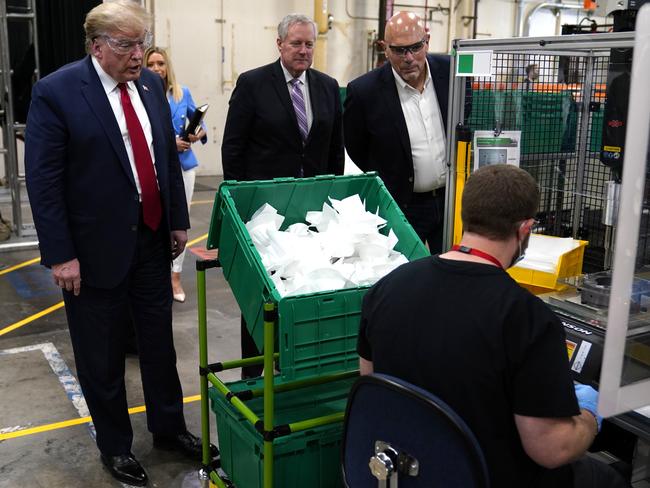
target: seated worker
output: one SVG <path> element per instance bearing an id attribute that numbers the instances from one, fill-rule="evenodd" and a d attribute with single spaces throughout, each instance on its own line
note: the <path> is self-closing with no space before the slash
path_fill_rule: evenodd
<path id="1" fill-rule="evenodd" d="M 377 283 L 364 297 L 358 346 L 361 374 L 382 373 L 396 376 L 434 393 L 447 403 L 463 418 L 475 435 L 484 453 L 493 487 L 629 487 L 613 469 L 584 455 L 599 430 L 602 419 L 597 412 L 597 392 L 586 385 L 574 385 L 570 373 L 563 326 L 551 310 L 539 299 L 517 284 L 505 271 L 522 256 L 527 246 L 539 202 L 539 190 L 535 181 L 527 172 L 511 165 L 490 165 L 475 171 L 466 184 L 462 199 L 462 219 L 464 232 L 460 245 L 441 255 L 428 257 L 402 265 Z"/>

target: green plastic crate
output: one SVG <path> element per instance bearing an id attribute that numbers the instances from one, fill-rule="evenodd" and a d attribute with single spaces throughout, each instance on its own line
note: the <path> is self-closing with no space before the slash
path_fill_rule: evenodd
<path id="1" fill-rule="evenodd" d="M 601 108 L 599 111 L 592 112 L 591 129 L 589 146 L 589 150 L 593 152 L 600 152 L 602 148 L 602 135 L 603 129 L 604 109 Z"/>
<path id="2" fill-rule="evenodd" d="M 340 463 L 340 450 L 342 439 L 342 423 L 338 422 L 279 437 L 274 440 L 274 457 L 273 461 L 274 487 L 289 488 L 336 488 L 342 486 Z M 209 392 L 212 409 L 216 416 L 218 437 L 222 468 L 237 488 L 261 488 L 263 478 L 263 439 L 250 423 L 224 399 L 222 395 L 212 387 Z M 356 377 L 343 380 L 275 394 L 275 426 L 345 411 L 348 393 Z M 236 392 L 251 388 L 262 388 L 262 380 L 231 382 L 229 388 Z M 261 419 L 263 413 L 263 398 L 259 397 L 245 402 Z"/>
<path id="3" fill-rule="evenodd" d="M 218 248 L 221 265 L 253 338 L 261 350 L 263 345 L 263 305 L 267 300 L 277 304 L 276 342 L 275 349 L 280 355 L 281 380 L 291 380 L 356 369 L 359 365 L 356 347 L 362 299 L 369 286 L 281 298 L 267 273 L 244 225 L 262 204 L 270 203 L 285 217 L 283 229 L 296 222 L 302 222 L 307 211 L 320 210 L 329 196 L 338 200 L 357 193 L 366 203 L 366 208 L 373 211 L 379 207 L 379 215 L 389 222 L 382 232 L 392 229 L 400 241 L 395 248 L 411 260 L 427 256 L 428 252 L 379 178 L 374 173 L 348 176 L 322 176 L 300 179 L 287 178 L 268 181 L 239 182 L 227 181 L 221 185 L 214 204 L 207 248 Z"/>

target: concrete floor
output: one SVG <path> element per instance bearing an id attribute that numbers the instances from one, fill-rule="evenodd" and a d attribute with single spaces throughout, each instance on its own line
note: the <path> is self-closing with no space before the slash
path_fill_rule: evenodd
<path id="1" fill-rule="evenodd" d="M 75 365 L 63 307 L 5 333 L 7 328 L 62 301 L 60 290 L 53 285 L 49 271 L 37 263 L 0 275 L 0 454 L 0 488 L 31 487 L 115 487 L 120 485 L 102 467 L 89 424 L 55 426 L 51 431 L 38 428 L 87 416 L 84 402 L 79 402 Z M 183 283 L 187 296 L 185 304 L 174 303 L 174 330 L 179 372 L 185 398 L 199 395 L 197 314 L 194 264 L 205 244 L 205 239 L 196 242 L 186 256 L 183 271 Z M 209 362 L 239 358 L 239 309 L 220 269 L 207 270 Z M 133 413 L 131 417 L 134 433 L 133 452 L 147 470 L 152 487 L 189 487 L 200 486 L 197 475 L 198 465 L 180 458 L 175 454 L 154 449 L 147 429 L 145 413 Z M 189 233 L 189 241 L 199 238 L 208 232 L 213 199 L 220 180 L 214 177 L 199 177 L 197 181 L 191 212 L 192 228 Z M 128 401 L 130 408 L 144 405 L 137 357 L 128 357 L 126 371 Z M 0 253 L 0 273 L 4 270 L 39 256 L 37 250 Z M 192 399 L 185 406 L 185 418 L 190 431 L 200 435 L 200 410 L 198 401 Z M 7 439 L 7 433 L 36 427 L 36 432 Z M 220 375 L 227 379 L 238 379 L 239 369 Z M 211 428 L 213 443 L 216 439 L 214 420 L 212 415 Z M 2 212 L 6 216 L 12 213 L 3 208 Z"/>
<path id="2" fill-rule="evenodd" d="M 60 290 L 52 283 L 49 271 L 38 264 L 32 264 L 7 272 L 12 267 L 38 257 L 38 250 L 0 252 L 0 488 L 31 487 L 63 488 L 74 487 L 110 488 L 120 486 L 101 465 L 90 424 L 78 420 L 88 414 L 77 384 L 75 366 L 63 307 L 48 312 L 62 300 Z M 185 304 L 174 303 L 174 330 L 179 372 L 186 398 L 185 417 L 189 430 L 198 435 L 200 431 L 200 405 L 194 397 L 199 394 L 197 316 L 195 277 L 195 261 L 204 255 L 206 239 L 201 239 L 208 231 L 214 197 L 220 181 L 217 177 L 198 177 L 191 210 L 192 228 L 189 233 L 190 242 L 195 240 L 186 256 L 183 272 L 183 283 L 187 296 Z M 219 268 L 206 271 L 207 285 L 209 362 L 240 358 L 239 333 L 239 308 Z M 146 425 L 146 413 L 131 414 L 134 436 L 133 452 L 149 473 L 150 487 L 181 488 L 199 487 L 198 465 L 171 453 L 154 449 Z M 137 358 L 130 355 L 125 363 L 129 407 L 138 407 L 144 405 Z M 232 370 L 219 375 L 226 380 L 239 379 L 240 370 Z M 211 412 L 212 442 L 217 443 L 214 416 Z M 12 212 L 0 200 L 0 210 L 6 218 Z M 649 488 L 649 482 L 634 483 L 634 488 Z"/>

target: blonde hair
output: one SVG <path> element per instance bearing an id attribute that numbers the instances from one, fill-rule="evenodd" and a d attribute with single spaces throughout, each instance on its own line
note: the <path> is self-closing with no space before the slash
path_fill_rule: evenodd
<path id="1" fill-rule="evenodd" d="M 146 50 L 144 57 L 144 64 L 146 65 L 151 54 L 157 53 L 163 57 L 166 65 L 166 79 L 164 80 L 166 92 L 170 91 L 174 100 L 177 102 L 181 100 L 183 95 L 181 85 L 176 80 L 170 57 L 169 56 L 164 48 L 154 46 Z"/>
<path id="2" fill-rule="evenodd" d="M 95 38 L 117 32 L 148 31 L 151 24 L 151 17 L 149 13 L 137 3 L 132 0 L 113 0 L 106 1 L 95 7 L 87 13 L 84 24 L 86 52 L 90 54 L 93 41 Z"/>

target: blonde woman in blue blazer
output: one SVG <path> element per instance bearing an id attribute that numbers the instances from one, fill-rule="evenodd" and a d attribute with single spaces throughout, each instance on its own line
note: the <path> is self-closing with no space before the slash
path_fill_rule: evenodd
<path id="1" fill-rule="evenodd" d="M 196 172 L 198 161 L 190 146 L 199 140 L 204 144 L 208 141 L 204 124 L 197 134 L 189 134 L 189 142 L 182 140 L 180 136 L 185 128 L 187 121 L 192 115 L 196 109 L 195 104 L 188 88 L 179 84 L 176 80 L 170 58 L 164 48 L 152 47 L 145 54 L 144 58 L 147 68 L 155 72 L 163 79 L 171 113 L 173 127 L 176 134 L 176 145 L 181 166 L 188 208 L 188 213 L 193 194 Z M 181 274 L 185 250 L 173 261 L 171 277 L 174 301 L 184 302 L 186 297 L 181 283 Z"/>

